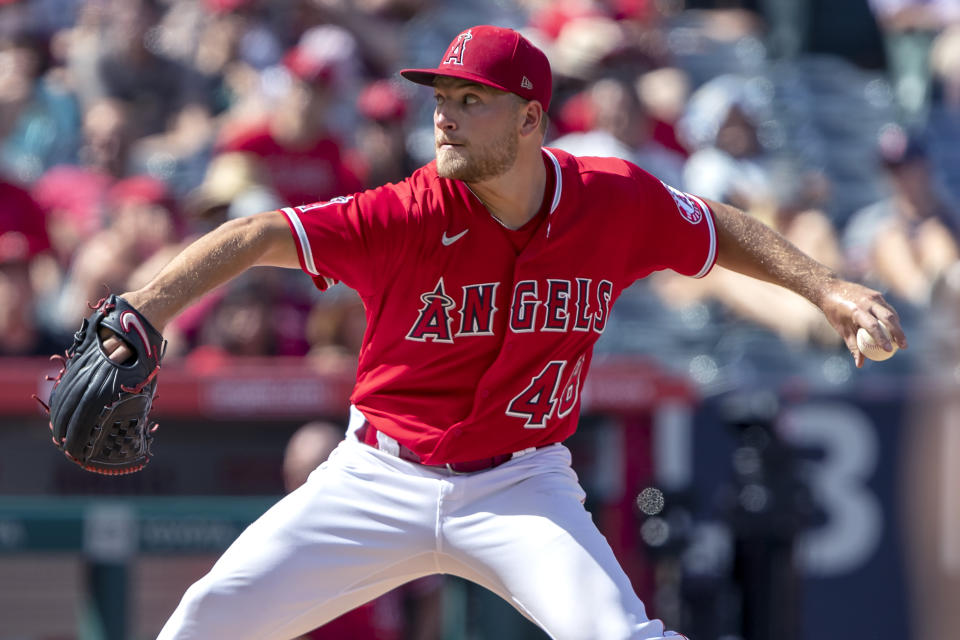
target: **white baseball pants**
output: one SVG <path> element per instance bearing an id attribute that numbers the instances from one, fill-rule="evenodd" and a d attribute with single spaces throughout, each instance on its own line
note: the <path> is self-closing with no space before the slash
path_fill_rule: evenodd
<path id="1" fill-rule="evenodd" d="M 585 495 L 570 464 L 570 450 L 559 444 L 539 449 L 487 471 L 464 475 L 412 463 L 360 443 L 349 436 L 301 487 L 280 501 L 243 532 L 205 576 L 190 587 L 159 635 L 159 640 L 213 639 L 287 640 L 304 633 L 410 580 L 436 572 L 460 576 L 495 592 L 557 640 L 655 639 L 667 635 L 660 620 L 649 620 L 628 579 L 582 503 Z"/>

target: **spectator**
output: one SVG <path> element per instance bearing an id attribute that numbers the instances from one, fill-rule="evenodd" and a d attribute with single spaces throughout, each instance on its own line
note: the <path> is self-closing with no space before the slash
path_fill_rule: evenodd
<path id="1" fill-rule="evenodd" d="M 759 143 L 757 127 L 762 105 L 751 92 L 748 80 L 739 76 L 725 75 L 711 80 L 692 95 L 685 114 L 680 122 L 681 134 L 686 143 L 695 150 L 687 161 L 683 173 L 683 182 L 686 189 L 703 197 L 729 202 L 747 211 L 757 207 L 766 207 L 773 198 L 773 188 L 771 177 L 772 159 Z"/>
<path id="2" fill-rule="evenodd" d="M 918 306 L 926 306 L 935 282 L 960 256 L 958 245 L 960 238 L 960 214 L 948 200 L 933 177 L 924 142 L 917 135 L 909 135 L 897 126 L 890 126 L 881 134 L 879 153 L 891 187 L 891 197 L 856 212 L 847 225 L 844 240 L 847 261 L 855 277 L 871 280 L 895 295 Z"/>
<path id="3" fill-rule="evenodd" d="M 189 354 L 196 364 L 201 359 L 212 358 L 218 360 L 233 356 L 250 357 L 301 356 L 307 353 L 308 345 L 303 333 L 311 305 L 288 272 L 277 270 L 257 270 L 248 273 L 224 288 L 214 302 L 202 309 L 189 325 L 181 326 L 195 353 Z"/>
<path id="4" fill-rule="evenodd" d="M 163 131 L 138 141 L 133 152 L 135 170 L 165 180 L 179 198 L 200 184 L 213 152 L 218 131 L 224 119 L 245 118 L 252 113 L 266 114 L 259 70 L 280 63 L 282 49 L 276 31 L 268 29 L 257 3 L 246 0 L 174 0 L 155 30 L 164 55 L 191 70 L 184 79 L 195 83 L 184 89 L 184 101 L 174 108 Z M 228 118 L 220 117 L 229 111 Z"/>
<path id="5" fill-rule="evenodd" d="M 960 23 L 951 26 L 938 36 L 931 51 L 930 58 L 933 83 L 930 113 L 924 130 L 929 144 L 929 158 L 932 167 L 953 200 L 960 200 L 960 116 Z"/>
<path id="6" fill-rule="evenodd" d="M 361 344 L 366 327 L 366 318 L 362 302 L 355 292 L 343 286 L 336 286 L 324 293 L 311 310 L 307 322 L 306 334 L 310 347 L 309 355 L 316 369 L 333 372 L 355 373 Z"/>
<path id="7" fill-rule="evenodd" d="M 547 35 L 557 30 L 556 37 L 552 44 L 550 55 L 551 65 L 560 83 L 572 81 L 588 82 L 610 70 L 610 63 L 628 45 L 628 34 L 623 24 L 607 16 L 591 3 L 574 2 L 573 5 L 582 5 L 574 10 L 583 9 L 583 13 L 557 16 L 547 19 L 546 24 L 534 21 L 545 26 Z M 550 26 L 552 20 L 556 21 L 554 25 Z M 549 8 L 545 13 L 550 13 Z"/>
<path id="8" fill-rule="evenodd" d="M 206 319 L 201 330 L 200 350 L 217 353 L 221 355 L 244 356 L 270 356 L 275 354 L 274 336 L 271 327 L 271 301 L 269 291 L 252 279 L 245 282 L 231 286 Z"/>
<path id="9" fill-rule="evenodd" d="M 286 90 L 266 122 L 257 122 L 243 129 L 229 132 L 222 145 L 222 151 L 245 151 L 260 157 L 270 177 L 272 185 L 285 204 L 296 205 L 327 199 L 359 190 L 360 182 L 344 161 L 340 143 L 329 131 L 329 107 L 333 98 L 331 87 L 336 69 L 323 38 L 313 38 L 309 32 L 285 58 L 288 82 Z"/>
<path id="10" fill-rule="evenodd" d="M 50 230 L 55 254 L 65 269 L 78 245 L 102 228 L 106 221 L 105 205 L 108 191 L 115 181 L 126 176 L 128 155 L 132 139 L 129 124 L 127 105 L 116 100 L 106 99 L 95 103 L 85 112 L 83 123 L 83 139 L 79 152 L 79 163 L 55 166 L 38 179 L 32 189 L 33 195 L 50 216 Z"/>
<path id="11" fill-rule="evenodd" d="M 198 98 L 198 87 L 206 87 L 192 67 L 165 56 L 156 26 L 164 14 L 158 0 L 104 0 L 85 3 L 78 26 L 71 36 L 69 68 L 82 101 L 87 105 L 104 98 L 114 98 L 132 104 L 133 124 L 137 136 L 152 134 L 164 130 L 168 117 L 185 104 Z"/>
<path id="12" fill-rule="evenodd" d="M 178 50 L 178 57 L 196 71 L 206 89 L 192 98 L 193 103 L 200 105 L 217 120 L 210 134 L 218 134 L 220 129 L 229 129 L 237 122 L 244 128 L 252 121 L 265 119 L 272 110 L 268 98 L 272 84 L 268 77 L 283 58 L 282 42 L 287 35 L 270 23 L 272 7 L 254 0 L 202 0 L 199 5 L 190 0 L 181 0 L 180 5 L 173 7 L 168 13 L 174 23 L 182 13 L 182 4 L 192 8 L 194 23 L 188 27 L 180 26 L 177 30 L 180 35 L 168 47 Z"/>
<path id="13" fill-rule="evenodd" d="M 794 162 L 770 153 L 759 143 L 758 126 L 769 106 L 754 82 L 740 76 L 722 74 L 695 91 L 680 122 L 681 136 L 694 151 L 683 170 L 685 188 L 702 196 L 735 204 L 777 231 L 818 261 L 834 269 L 842 268 L 842 254 L 836 228 L 821 208 L 827 198 L 828 184 L 823 175 L 801 171 Z M 674 306 L 705 299 L 717 301 L 736 316 L 772 331 L 789 342 L 836 344 L 836 338 L 813 308 L 802 299 L 778 287 L 719 268 L 699 282 L 683 282 L 669 276 L 656 280 L 660 294 Z"/>
<path id="14" fill-rule="evenodd" d="M 234 67 L 240 65 L 261 69 L 279 62 L 283 50 L 279 42 L 280 34 L 268 28 L 262 18 L 263 10 L 250 0 L 170 0 L 168 8 L 156 30 L 156 37 L 164 54 L 190 70 L 185 79 L 196 83 L 184 90 L 188 103 L 203 105 L 210 113 L 219 113 L 229 106 L 233 98 L 226 80 Z"/>
<path id="15" fill-rule="evenodd" d="M 0 356 L 25 356 L 48 355 L 62 351 L 63 336 L 50 334 L 38 320 L 36 313 L 36 298 L 31 276 L 38 257 L 49 250 L 50 244 L 46 231 L 43 211 L 24 189 L 4 180 L 0 180 Z"/>
<path id="16" fill-rule="evenodd" d="M 357 109 L 363 118 L 358 125 L 356 137 L 356 151 L 359 156 L 359 172 L 363 177 L 363 185 L 369 188 L 401 180 L 417 167 L 406 148 L 406 126 L 407 105 L 405 99 L 395 84 L 388 80 L 377 80 L 367 85 L 361 93 L 357 101 Z"/>
<path id="17" fill-rule="evenodd" d="M 736 317 L 774 332 L 786 341 L 795 344 L 818 344 L 831 347 L 840 344 L 835 333 L 817 310 L 805 300 L 778 286 L 752 279 L 721 267 L 717 267 L 702 280 L 683 279 L 667 273 L 659 274 L 654 281 L 657 292 L 672 306 L 683 306 L 699 300 L 715 300 Z M 842 268 L 842 254 L 837 233 L 830 219 L 818 206 L 826 199 L 826 182 L 823 176 L 816 174 L 802 175 L 788 165 L 771 174 L 778 189 L 768 207 L 752 209 L 752 213 L 815 259 L 836 271 Z"/>
<path id="18" fill-rule="evenodd" d="M 0 35 L 0 166 L 8 174 L 25 184 L 33 181 L 53 165 L 73 161 L 77 151 L 79 112 L 76 101 L 63 83 L 52 77 L 45 77 L 50 58 L 45 41 L 35 36 L 20 33 L 7 37 Z"/>
<path id="19" fill-rule="evenodd" d="M 127 288 L 131 274 L 154 253 L 180 240 L 182 229 L 165 185 L 154 179 L 140 176 L 119 181 L 106 193 L 107 209 L 107 225 L 77 248 L 57 304 L 58 314 L 66 325 L 72 325 L 76 317 L 83 315 L 87 304 L 100 298 L 107 291 L 121 291 Z"/>
<path id="20" fill-rule="evenodd" d="M 882 31 L 892 85 L 902 121 L 912 127 L 921 127 L 926 119 L 931 95 L 932 77 L 930 65 L 930 54 L 935 38 L 944 28 L 960 20 L 960 3 L 955 0 L 869 0 L 870 6 Z"/>
<path id="21" fill-rule="evenodd" d="M 951 26 L 938 36 L 933 45 L 930 56 L 930 65 L 938 104 L 946 110 L 955 113 L 960 110 L 960 23 Z"/>
<path id="22" fill-rule="evenodd" d="M 79 152 L 80 165 L 117 179 L 125 177 L 129 170 L 129 158 L 131 145 L 135 134 L 131 123 L 133 106 L 118 99 L 106 98 L 92 103 L 85 112 L 83 122 L 83 143 Z"/>
<path id="23" fill-rule="evenodd" d="M 341 640 L 347 638 L 370 640 L 440 640 L 442 628 L 442 591 L 443 581 L 441 576 L 428 576 L 393 590 L 370 602 L 366 603 L 302 637 L 301 640 Z M 344 429 L 332 423 L 316 421 L 308 423 L 299 428 L 288 441 L 283 460 L 284 485 L 288 493 L 308 481 L 310 473 L 330 456 L 344 437 Z"/>
<path id="24" fill-rule="evenodd" d="M 232 217 L 241 217 L 282 206 L 276 194 L 267 186 L 265 173 L 257 157 L 248 153 L 225 153 L 214 157 L 207 169 L 202 184 L 187 195 L 184 201 L 188 236 L 177 244 L 169 244 L 159 249 L 134 270 L 129 279 L 130 286 L 141 286 L 192 241 Z M 202 336 L 204 325 L 209 322 L 216 323 L 217 316 L 229 313 L 229 309 L 217 309 L 226 291 L 200 302 L 180 317 L 166 331 L 169 346 L 167 352 L 170 357 L 182 355 L 189 348 L 205 341 L 208 354 L 215 352 L 218 357 L 236 351 L 209 332 Z M 296 336 L 297 327 L 303 326 L 303 320 L 296 320 L 304 313 L 278 314 L 277 318 L 295 318 L 290 341 L 286 338 L 280 352 L 287 353 L 291 350 L 286 345 L 291 342 L 302 346 L 302 339 Z M 246 321 L 231 325 L 235 330 L 247 330 L 255 324 L 256 314 L 250 315 L 251 308 L 244 308 L 243 313 Z M 266 355 L 273 352 L 273 340 L 251 346 L 254 355 Z M 274 273 L 272 277 L 282 281 L 276 284 L 281 289 L 288 288 L 289 276 Z M 306 347 L 294 346 L 293 353 L 301 353 Z M 223 338 L 228 344 L 233 338 Z"/>
<path id="25" fill-rule="evenodd" d="M 637 91 L 644 108 L 653 122 L 653 139 L 668 149 L 674 151 L 685 158 L 689 155 L 688 150 L 679 141 L 676 126 L 681 117 L 690 93 L 690 79 L 683 70 L 675 67 L 664 67 L 641 74 L 637 80 Z"/>
<path id="26" fill-rule="evenodd" d="M 315 421 L 301 426 L 291 437 L 287 443 L 283 460 L 283 479 L 286 492 L 290 493 L 306 483 L 311 472 L 326 460 L 344 438 L 344 428 L 329 422 Z"/>
<path id="27" fill-rule="evenodd" d="M 748 79 L 726 74 L 713 79 L 694 93 L 680 123 L 681 135 L 695 150 L 684 167 L 684 187 L 694 193 L 735 204 L 778 231 L 802 250 L 833 269 L 842 269 L 842 254 L 836 228 L 820 207 L 826 200 L 828 185 L 823 175 L 798 170 L 794 163 L 771 154 L 760 144 L 757 127 L 766 107 L 763 97 L 757 94 Z M 837 344 L 835 336 L 816 311 L 804 300 L 779 287 L 746 278 L 721 267 L 702 280 L 685 282 L 666 274 L 655 279 L 658 292 L 671 306 L 682 306 L 699 300 L 714 300 L 737 317 L 774 332 L 789 343 L 821 343 L 831 346 Z"/>
<path id="28" fill-rule="evenodd" d="M 653 123 L 644 108 L 633 86 L 629 83 L 610 78 L 595 81 L 587 91 L 588 99 L 588 113 L 592 114 L 592 125 L 590 131 L 569 133 L 553 141 L 550 145 L 577 155 L 610 156 L 629 160 L 667 183 L 682 189 L 682 179 L 683 157 L 665 147 L 653 138 Z"/>
<path id="29" fill-rule="evenodd" d="M 149 175 L 165 182 L 175 196 L 181 197 L 200 184 L 206 167 L 213 153 L 216 126 L 207 106 L 196 102 L 185 105 L 170 118 L 168 126 L 163 132 L 138 139 L 133 145 L 130 154 L 132 171 L 138 174 Z"/>
<path id="30" fill-rule="evenodd" d="M 355 40 L 364 65 L 378 75 L 388 75 L 393 72 L 395 61 L 404 56 L 403 25 L 432 2 L 425 0 L 365 0 L 350 2 L 339 0 L 316 0 L 305 5 L 304 9 L 312 12 L 312 24 L 334 24 L 347 30 Z"/>
<path id="31" fill-rule="evenodd" d="M 256 155 L 243 152 L 231 152 L 215 156 L 207 168 L 202 184 L 188 195 L 186 202 L 187 210 L 199 230 L 206 231 L 231 218 L 243 217 L 282 206 L 278 196 L 268 185 L 268 178 L 262 163 Z"/>

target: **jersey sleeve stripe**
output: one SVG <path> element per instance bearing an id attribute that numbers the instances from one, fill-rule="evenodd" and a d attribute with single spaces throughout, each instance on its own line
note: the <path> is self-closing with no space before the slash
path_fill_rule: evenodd
<path id="1" fill-rule="evenodd" d="M 306 270 L 313 276 L 320 276 L 313 259 L 312 252 L 304 227 L 295 210 L 289 207 L 285 207 L 280 210 L 287 218 L 296 233 L 296 237 L 301 253 Z M 326 277 L 324 278 L 332 286 L 331 282 Z"/>
<path id="2" fill-rule="evenodd" d="M 705 263 L 700 271 L 692 277 L 697 278 L 701 278 L 707 275 L 714 265 L 716 259 L 717 249 L 717 236 L 713 217 L 713 213 L 709 206 L 701 199 L 690 194 L 687 194 L 701 207 L 703 214 L 708 226 L 709 240 L 709 247 L 707 257 Z"/>

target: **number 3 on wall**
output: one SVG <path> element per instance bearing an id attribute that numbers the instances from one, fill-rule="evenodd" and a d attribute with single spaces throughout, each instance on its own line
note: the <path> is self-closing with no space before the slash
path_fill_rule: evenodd
<path id="1" fill-rule="evenodd" d="M 868 416 L 855 406 L 837 402 L 801 404 L 787 409 L 781 419 L 781 434 L 793 444 L 816 448 L 823 452 L 823 457 L 807 466 L 805 475 L 814 496 L 827 515 L 826 522 L 821 526 L 805 533 L 800 540 L 799 560 L 808 575 L 825 577 L 850 573 L 865 565 L 880 545 L 883 529 L 882 507 L 876 494 L 872 492 L 868 484 L 877 467 L 879 446 L 875 429 Z"/>
<path id="2" fill-rule="evenodd" d="M 533 378 L 528 386 L 510 401 L 506 413 L 510 416 L 525 419 L 524 427 L 531 429 L 544 429 L 556 408 L 558 417 L 562 418 L 567 416 L 577 404 L 585 357 L 582 353 L 561 388 L 559 383 L 568 362 L 564 360 L 550 361 L 537 376 Z"/>

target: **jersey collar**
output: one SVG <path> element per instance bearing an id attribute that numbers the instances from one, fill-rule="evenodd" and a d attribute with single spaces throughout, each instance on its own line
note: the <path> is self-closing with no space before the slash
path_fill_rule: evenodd
<path id="1" fill-rule="evenodd" d="M 555 175 L 555 179 L 553 199 L 548 214 L 546 233 L 548 239 L 551 231 L 551 219 L 554 212 L 559 205 L 561 198 L 563 184 L 562 181 L 562 172 L 559 162 L 554 154 L 546 148 L 542 148 L 542 152 L 549 158 L 554 169 Z"/>
<path id="2" fill-rule="evenodd" d="M 550 233 L 550 219 L 560 203 L 562 191 L 562 171 L 558 160 L 554 154 L 546 148 L 542 146 L 541 150 L 547 157 L 550 161 L 550 165 L 554 170 L 554 193 L 548 213 L 546 235 L 549 239 Z M 490 214 L 483 202 L 469 186 L 466 182 L 458 180 L 457 182 L 463 186 L 476 202 L 480 204 L 492 219 L 502 224 L 496 217 Z"/>

